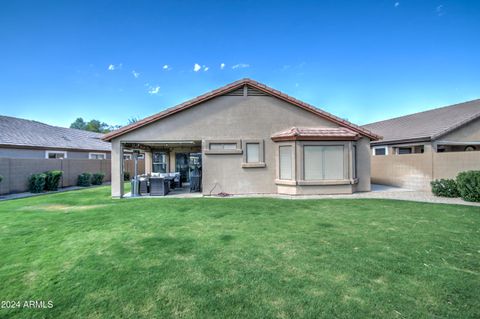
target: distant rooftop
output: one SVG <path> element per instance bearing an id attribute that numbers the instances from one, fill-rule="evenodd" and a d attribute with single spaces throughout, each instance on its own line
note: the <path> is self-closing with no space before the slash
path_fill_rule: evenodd
<path id="1" fill-rule="evenodd" d="M 40 147 L 45 148 L 56 148 L 67 149 L 88 150 L 111 151 L 111 144 L 102 140 L 103 134 L 81 130 L 54 126 L 35 121 L 0 115 L 0 146 Z"/>
<path id="2" fill-rule="evenodd" d="M 384 137 L 381 141 L 372 142 L 375 144 L 389 142 L 393 142 L 413 140 L 434 140 L 475 119 L 480 118 L 480 99 L 470 101 L 453 105 L 430 110 L 364 125 L 362 127 Z"/>

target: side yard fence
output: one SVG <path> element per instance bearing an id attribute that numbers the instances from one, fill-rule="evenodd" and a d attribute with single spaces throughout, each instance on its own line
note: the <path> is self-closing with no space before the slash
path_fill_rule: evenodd
<path id="1" fill-rule="evenodd" d="M 475 151 L 471 152 L 455 152 L 414 154 L 375 156 L 371 157 L 371 173 L 372 183 L 382 184 L 396 186 L 416 190 L 430 190 L 430 181 L 442 178 L 455 178 L 459 172 L 470 170 L 480 170 L 480 152 Z"/>
<path id="2" fill-rule="evenodd" d="M 63 176 L 60 182 L 60 187 L 73 186 L 77 184 L 78 175 L 84 172 L 95 173 L 105 173 L 104 181 L 108 183 L 111 179 L 111 164 L 110 160 L 74 159 L 28 159 L 6 158 L 0 158 L 0 173 L 3 177 L 3 181 L 0 184 L 0 194 L 16 193 L 23 192 L 28 190 L 28 180 L 30 176 L 35 173 L 40 173 L 51 170 L 59 170 L 63 171 Z M 125 160 L 124 167 L 126 172 L 133 176 L 134 168 L 134 160 Z M 139 172 L 143 174 L 145 166 L 144 160 L 139 160 Z"/>

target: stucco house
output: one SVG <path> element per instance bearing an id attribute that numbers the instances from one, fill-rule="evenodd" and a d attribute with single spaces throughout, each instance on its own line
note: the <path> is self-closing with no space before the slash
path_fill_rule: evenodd
<path id="1" fill-rule="evenodd" d="M 449 152 L 480 151 L 480 99 L 475 100 L 449 106 L 439 108 L 364 125 L 363 127 L 382 136 L 382 139 L 371 142 L 372 150 L 372 155 L 377 156 L 392 154 L 398 155 L 431 152 Z"/>
<path id="2" fill-rule="evenodd" d="M 371 142 L 372 154 L 372 164 L 371 175 L 373 183 L 385 184 L 418 190 L 429 191 L 431 180 L 446 178 L 455 178 L 459 172 L 480 169 L 480 100 L 471 101 L 435 109 L 365 125 L 364 127 L 384 137 L 382 139 Z"/>
<path id="3" fill-rule="evenodd" d="M 292 194 L 344 194 L 370 190 L 370 141 L 380 138 L 367 130 L 296 99 L 251 79 L 242 79 L 107 134 L 104 139 L 112 143 L 112 197 L 122 197 L 124 193 L 122 179 L 122 155 L 125 148 L 145 150 L 145 164 L 147 173 L 156 172 L 180 172 L 187 183 L 191 164 L 201 164 L 203 195 L 222 193 L 237 194 L 267 193 Z"/>
<path id="4" fill-rule="evenodd" d="M 13 158 L 52 159 L 110 159 L 111 147 L 109 142 L 102 140 L 103 134 L 75 129 L 54 126 L 35 121 L 6 116 L 0 116 L 0 157 Z"/>

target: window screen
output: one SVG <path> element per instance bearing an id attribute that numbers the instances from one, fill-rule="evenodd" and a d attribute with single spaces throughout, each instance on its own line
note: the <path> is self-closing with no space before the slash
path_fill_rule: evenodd
<path id="1" fill-rule="evenodd" d="M 374 154 L 375 156 L 382 155 L 386 155 L 386 148 L 375 148 L 374 150 Z"/>
<path id="2" fill-rule="evenodd" d="M 246 156 L 247 163 L 256 163 L 260 162 L 260 144 L 258 143 L 247 143 L 246 146 L 247 158 Z"/>
<path id="3" fill-rule="evenodd" d="M 304 146 L 304 180 L 336 180 L 344 178 L 344 155 L 343 146 Z"/>
<path id="4" fill-rule="evenodd" d="M 233 150 L 237 149 L 237 144 L 235 143 L 210 143 L 210 150 Z"/>
<path id="5" fill-rule="evenodd" d="M 280 146 L 279 149 L 279 168 L 280 166 L 279 178 L 283 180 L 291 180 L 292 178 L 292 146 Z"/>

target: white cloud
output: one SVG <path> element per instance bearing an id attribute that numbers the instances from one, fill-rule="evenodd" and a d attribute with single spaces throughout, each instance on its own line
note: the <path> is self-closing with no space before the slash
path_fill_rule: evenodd
<path id="1" fill-rule="evenodd" d="M 193 69 L 194 72 L 198 72 L 202 68 L 199 64 L 195 63 Z"/>
<path id="2" fill-rule="evenodd" d="M 225 68 L 226 64 L 225 63 L 221 63 L 220 65 L 220 69 L 223 70 Z"/>
<path id="3" fill-rule="evenodd" d="M 232 69 L 247 68 L 251 66 L 249 64 L 241 63 L 239 64 L 234 65 L 233 64 Z"/>
<path id="4" fill-rule="evenodd" d="M 203 66 L 205 72 L 209 70 L 209 67 L 207 66 Z"/>
<path id="5" fill-rule="evenodd" d="M 438 7 L 437 5 L 436 12 L 439 17 L 440 17 L 444 15 L 445 14 L 444 7 L 443 5 L 439 5 Z"/>
<path id="6" fill-rule="evenodd" d="M 152 95 L 157 94 L 160 92 L 160 86 L 156 86 L 152 87 L 153 86 L 149 87 L 148 93 Z"/>
<path id="7" fill-rule="evenodd" d="M 170 66 L 167 64 L 166 64 L 162 66 L 163 70 L 168 71 L 170 71 L 172 69 L 171 66 Z"/>
<path id="8" fill-rule="evenodd" d="M 400 2 L 395 2 L 394 6 L 397 7 L 400 5 Z"/>
<path id="9" fill-rule="evenodd" d="M 123 68 L 122 67 L 122 63 L 121 63 L 117 65 L 111 64 L 109 64 L 108 69 L 109 71 L 113 71 L 119 69 Z"/>
<path id="10" fill-rule="evenodd" d="M 132 75 L 136 78 L 138 78 L 140 75 L 140 73 L 135 71 L 136 70 L 132 70 Z"/>

